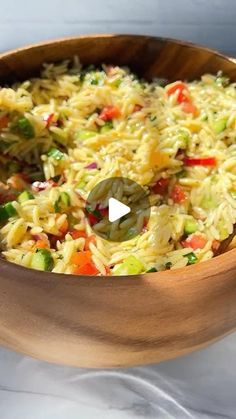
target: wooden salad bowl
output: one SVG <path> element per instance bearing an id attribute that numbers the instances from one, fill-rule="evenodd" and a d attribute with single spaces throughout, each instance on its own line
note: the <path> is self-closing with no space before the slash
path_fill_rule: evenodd
<path id="1" fill-rule="evenodd" d="M 210 343 L 231 332 L 236 328 L 236 248 L 207 262 L 176 270 L 140 275 L 120 277 L 84 277 L 47 273 L 28 269 L 0 260 L 0 344 L 15 350 L 47 361 L 84 367 L 121 367 L 153 363 L 176 357 L 203 347 Z M 236 81 L 236 66 L 235 61 L 209 49 L 178 41 L 146 36 L 120 35 L 99 35 L 63 39 L 27 47 L 6 53 L 0 56 L 0 77 L 3 82 L 11 82 L 15 79 L 22 79 L 36 74 L 43 63 L 61 60 L 78 54 L 83 64 L 100 64 L 104 62 L 129 66 L 135 71 L 149 79 L 155 76 L 171 80 L 182 79 L 194 79 L 207 72 L 215 73 L 221 69 Z"/>

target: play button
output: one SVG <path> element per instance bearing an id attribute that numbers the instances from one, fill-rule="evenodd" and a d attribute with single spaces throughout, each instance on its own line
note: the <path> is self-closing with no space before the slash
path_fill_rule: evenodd
<path id="1" fill-rule="evenodd" d="M 85 209 L 86 217 L 94 233 L 106 240 L 117 242 L 130 240 L 146 231 L 146 227 L 148 222 L 150 213 L 149 190 L 147 187 L 142 187 L 138 184 L 130 179 L 121 177 L 112 177 L 99 182 L 90 192 L 86 202 Z"/>
<path id="2" fill-rule="evenodd" d="M 114 198 L 110 198 L 108 202 L 108 218 L 110 222 L 113 222 L 118 220 L 122 217 L 130 213 L 131 209 L 126 205 Z"/>

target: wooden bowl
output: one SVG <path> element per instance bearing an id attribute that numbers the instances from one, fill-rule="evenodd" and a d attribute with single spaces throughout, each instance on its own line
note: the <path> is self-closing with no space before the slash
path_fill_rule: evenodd
<path id="1" fill-rule="evenodd" d="M 179 356 L 204 346 L 233 331 L 236 326 L 236 250 L 232 250 L 212 260 L 197 265 L 171 271 L 126 277 L 80 277 L 46 273 L 23 268 L 5 261 L 0 261 L 0 343 L 10 348 L 47 361 L 85 367 L 120 367 L 157 362 Z M 236 81 L 236 65 L 233 60 L 208 49 L 177 41 L 146 36 L 120 35 L 100 35 L 64 39 L 15 50 L 0 56 L 0 78 L 5 81 L 28 77 L 36 73 L 43 62 L 58 61 L 78 54 L 84 64 L 99 64 L 103 62 L 129 66 L 135 71 L 150 79 L 155 76 L 171 79 L 193 79 L 206 72 L 216 72 L 221 69 Z"/>

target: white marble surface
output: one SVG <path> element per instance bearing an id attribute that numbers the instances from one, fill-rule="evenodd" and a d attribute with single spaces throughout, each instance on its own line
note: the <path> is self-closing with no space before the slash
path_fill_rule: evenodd
<path id="1" fill-rule="evenodd" d="M 235 385 L 236 379 L 235 359 L 236 349 L 236 335 L 231 335 L 220 342 L 206 349 L 179 359 L 156 365 L 126 369 L 97 370 L 79 369 L 49 364 L 13 353 L 4 349 L 0 349 L 0 419 L 137 419 L 196 419 L 221 418 L 236 419 Z"/>
<path id="2" fill-rule="evenodd" d="M 121 370 L 85 370 L 52 365 L 19 355 L 0 348 L 0 419 L 114 419 L 143 418 L 148 419 L 223 418 L 236 419 L 236 335 L 233 335 L 207 349 L 180 359 L 157 365 Z M 42 0 L 38 1 L 30 0 L 0 0 L 0 30 L 0 51 L 47 39 L 84 33 L 118 32 L 123 33 L 141 33 L 181 38 L 205 44 L 231 54 L 236 54 L 235 34 L 236 1 L 232 0 L 122 0 L 116 2 L 112 0 Z"/>

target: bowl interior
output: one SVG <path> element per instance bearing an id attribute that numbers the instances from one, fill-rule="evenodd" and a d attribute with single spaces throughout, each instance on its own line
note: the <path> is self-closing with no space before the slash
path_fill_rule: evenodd
<path id="1" fill-rule="evenodd" d="M 230 59 L 216 52 L 206 48 L 181 41 L 148 36 L 122 35 L 95 35 L 73 38 L 67 38 L 22 48 L 0 56 L 0 78 L 2 82 L 10 82 L 16 79 L 21 79 L 31 76 L 36 73 L 44 62 L 54 62 L 70 58 L 77 54 L 84 65 L 91 64 L 111 63 L 119 65 L 129 66 L 132 70 L 148 79 L 155 77 L 163 77 L 169 80 L 186 79 L 190 80 L 198 77 L 207 72 L 216 73 L 221 70 L 229 75 L 232 80 L 236 80 L 236 66 L 232 59 Z"/>

